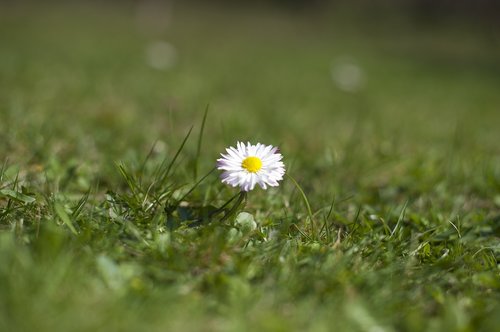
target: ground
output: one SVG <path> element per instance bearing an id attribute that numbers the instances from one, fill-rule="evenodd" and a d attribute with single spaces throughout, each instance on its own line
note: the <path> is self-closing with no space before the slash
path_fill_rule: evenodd
<path id="1" fill-rule="evenodd" d="M 75 2 L 67 5 L 2 4 L 0 8 L 0 158 L 0 331 L 196 330 L 347 331 L 493 331 L 500 326 L 499 238 L 500 234 L 500 93 L 500 46 L 497 31 L 486 24 L 455 19 L 423 23 L 399 13 L 366 16 L 344 7 L 329 11 L 285 11 L 274 8 L 150 7 L 138 4 L 83 5 Z M 214 163 L 222 151 L 239 140 L 279 145 L 289 175 L 277 189 L 252 191 L 236 215 L 213 214 L 239 191 L 221 184 Z"/>

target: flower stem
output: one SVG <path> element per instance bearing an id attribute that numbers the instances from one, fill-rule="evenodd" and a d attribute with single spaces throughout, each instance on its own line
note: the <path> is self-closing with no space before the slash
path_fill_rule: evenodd
<path id="1" fill-rule="evenodd" d="M 222 222 L 226 220 L 230 217 L 235 214 L 238 209 L 244 202 L 246 198 L 247 194 L 247 192 L 243 191 L 242 190 L 239 194 L 237 201 L 234 204 L 230 210 L 226 213 L 224 215 L 221 219 L 220 222 Z M 221 209 L 227 205 L 227 203 L 221 208 Z M 232 201 L 232 200 L 233 199 L 229 200 Z"/>

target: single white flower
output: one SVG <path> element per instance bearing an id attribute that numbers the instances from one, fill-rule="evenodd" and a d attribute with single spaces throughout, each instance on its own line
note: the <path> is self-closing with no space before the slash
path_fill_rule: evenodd
<path id="1" fill-rule="evenodd" d="M 254 189 L 255 185 L 259 184 L 262 189 L 267 189 L 267 186 L 279 186 L 278 181 L 282 180 L 285 173 L 285 167 L 282 161 L 282 155 L 278 152 L 278 148 L 271 145 L 266 145 L 258 143 L 255 145 L 248 143 L 237 142 L 237 148 L 232 147 L 226 148 L 227 154 L 221 154 L 222 158 L 217 159 L 217 169 L 224 171 L 221 175 L 222 182 L 230 185 L 234 187 L 240 186 L 241 190 L 246 192 Z"/>

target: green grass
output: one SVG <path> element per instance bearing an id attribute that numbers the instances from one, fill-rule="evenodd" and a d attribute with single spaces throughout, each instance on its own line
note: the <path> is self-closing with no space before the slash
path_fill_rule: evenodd
<path id="1" fill-rule="evenodd" d="M 175 6 L 168 25 L 154 19 L 160 10 L 150 12 L 148 22 L 138 20 L 134 6 L 61 5 L 48 7 L 22 4 L 0 7 L 0 266 L 0 330 L 5 331 L 139 331 L 189 330 L 354 331 L 493 331 L 500 326 L 499 238 L 500 234 L 500 93 L 500 48 L 497 35 L 485 26 L 449 21 L 423 27 L 402 16 L 386 16 L 381 22 L 352 12 L 297 13 L 255 8 L 230 9 Z M 288 172 L 300 184 L 300 189 L 287 177 L 280 187 L 265 191 L 258 189 L 249 194 L 242 213 L 222 220 L 224 213 L 212 214 L 238 192 L 220 183 L 214 166 L 220 152 L 240 139 L 280 146 Z M 364 85 L 354 92 L 343 92 L 331 78 L 332 65 L 354 62 L 364 73 Z M 147 46 L 162 39 L 176 46 L 177 63 L 165 71 L 147 65 Z"/>

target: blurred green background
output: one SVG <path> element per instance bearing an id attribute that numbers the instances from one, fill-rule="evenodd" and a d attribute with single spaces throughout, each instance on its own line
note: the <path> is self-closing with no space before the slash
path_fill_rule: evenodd
<path id="1" fill-rule="evenodd" d="M 153 141 L 161 135 L 193 124 L 207 104 L 211 104 L 210 130 L 226 143 L 236 138 L 269 139 L 303 148 L 316 148 L 335 143 L 352 133 L 354 123 L 359 120 L 367 122 L 363 132 L 375 131 L 391 140 L 418 142 L 423 145 L 454 136 L 468 136 L 467 141 L 488 144 L 496 131 L 499 78 L 499 23 L 465 11 L 451 15 L 453 7 L 426 15 L 414 0 L 415 6 L 378 6 L 364 2 L 354 4 L 292 1 L 258 2 L 201 2 L 195 3 L 156 1 L 112 2 L 14 3 L 2 4 L 1 38 L 2 42 L 1 67 L 3 134 L 24 120 L 39 128 L 48 122 L 60 122 L 71 144 L 88 122 L 95 126 L 88 143 L 109 146 L 108 138 L 115 137 L 114 144 L 119 150 L 136 140 Z M 73 118 L 73 126 L 66 128 L 67 117 Z M 39 109 L 49 110 L 50 118 Z"/>
<path id="2" fill-rule="evenodd" d="M 443 330 L 471 331 L 478 326 L 490 332 L 498 325 L 498 217 L 500 213 L 500 7 L 495 1 L 275 1 L 5 1 L 0 4 L 0 157 L 2 164 L 0 189 L 13 188 L 36 198 L 36 203 L 13 201 L 10 191 L 0 197 L 0 322 L 0 329 L 40 330 L 149 329 L 233 330 L 255 325 L 268 330 L 326 330 L 332 326 L 348 331 Z M 207 105 L 209 109 L 198 167 L 200 176 L 210 170 L 222 149 L 241 139 L 280 146 L 288 171 L 301 183 L 314 209 L 322 216 L 335 196 L 339 201 L 332 213 L 332 234 L 342 234 L 342 244 L 333 246 L 334 236 L 312 244 L 291 226 L 308 233 L 301 199 L 289 181 L 273 192 L 253 191 L 247 209 L 266 222 L 263 235 L 253 234 L 249 248 L 227 240 L 224 226 L 192 231 L 166 232 L 162 224 L 154 230 L 147 211 L 132 211 L 148 220 L 133 220 L 131 230 L 116 221 L 108 193 L 129 193 L 115 163 L 138 170 L 154 144 L 151 163 L 173 156 L 192 125 L 197 133 Z M 191 195 L 189 204 L 220 205 L 232 192 L 219 184 L 214 174 Z M 183 151 L 173 181 L 176 188 L 191 182 L 197 146 L 190 140 Z M 64 221 L 89 189 L 92 193 L 85 209 L 74 221 L 78 236 L 67 230 Z M 387 241 L 387 230 L 397 230 L 406 201 L 409 209 L 398 234 Z M 272 233 L 279 240 L 261 240 Z M 449 222 L 456 222 L 459 238 Z"/>

